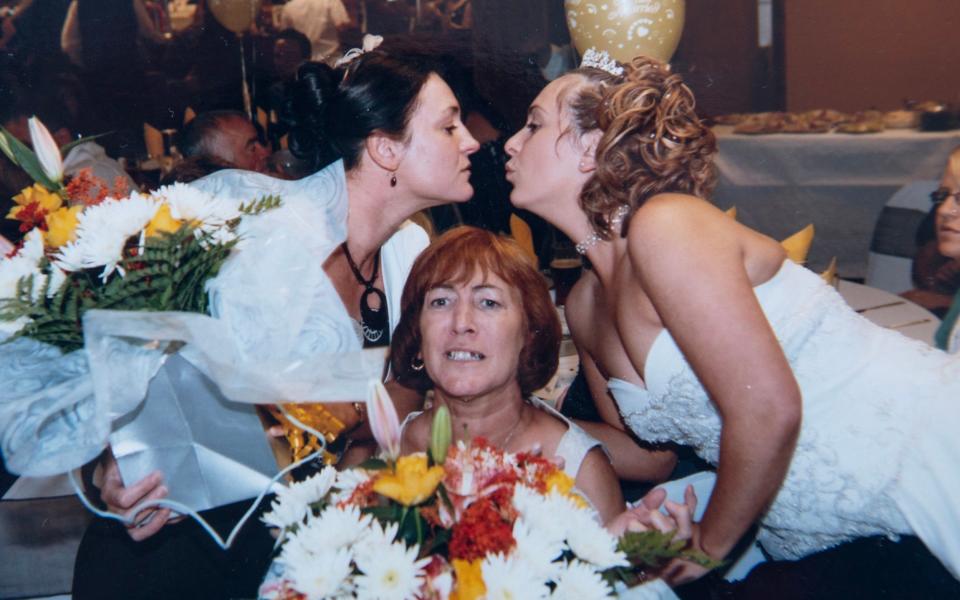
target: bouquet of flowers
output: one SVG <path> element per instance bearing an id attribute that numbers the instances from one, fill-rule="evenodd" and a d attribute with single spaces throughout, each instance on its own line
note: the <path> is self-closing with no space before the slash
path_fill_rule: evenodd
<path id="1" fill-rule="evenodd" d="M 163 187 L 149 194 L 127 191 L 120 181 L 111 186 L 82 171 L 64 186 L 60 154 L 46 129 L 34 118 L 29 121 L 36 153 L 32 153 L 6 132 L 0 132 L 0 146 L 38 182 L 14 197 L 15 205 L 6 217 L 20 221 L 24 239 L 0 261 L 0 332 L 16 337 L 24 336 L 71 351 L 83 347 L 82 315 L 91 308 L 134 310 L 206 312 L 208 302 L 203 284 L 215 275 L 237 241 L 236 229 L 241 217 L 279 206 L 279 198 L 266 197 L 246 205 L 213 196 L 182 184 Z"/>
<path id="2" fill-rule="evenodd" d="M 596 513 L 573 488 L 573 480 L 553 463 L 533 454 L 504 452 L 479 438 L 450 447 L 450 420 L 445 408 L 440 409 L 434 422 L 430 451 L 369 462 L 358 468 L 339 472 L 329 467 L 310 478 L 281 490 L 263 521 L 279 531 L 279 553 L 259 593 L 264 599 L 371 598 L 448 598 L 461 600 L 480 598 L 600 598 L 612 595 L 617 581 L 629 586 L 644 581 L 643 569 L 653 569 L 680 555 L 703 562 L 706 557 L 684 551 L 684 543 L 658 531 L 630 532 L 618 540 L 602 526 Z M 375 435 L 381 412 L 372 405 L 370 416 Z"/>

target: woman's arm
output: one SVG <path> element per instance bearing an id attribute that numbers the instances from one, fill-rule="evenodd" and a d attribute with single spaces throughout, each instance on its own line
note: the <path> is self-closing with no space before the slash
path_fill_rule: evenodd
<path id="1" fill-rule="evenodd" d="M 745 244 L 750 243 L 753 250 L 776 258 L 775 251 L 765 247 L 761 237 L 739 226 L 714 207 L 696 198 L 672 194 L 653 197 L 632 217 L 628 237 L 628 251 L 634 274 L 717 407 L 723 424 L 716 486 L 699 529 L 699 546 L 712 557 L 723 558 L 774 497 L 784 478 L 794 450 L 801 420 L 801 400 L 799 388 L 787 361 L 757 301 L 745 265 Z"/>
<path id="2" fill-rule="evenodd" d="M 667 450 L 650 450 L 643 447 L 625 430 L 614 401 L 607 390 L 606 382 L 588 353 L 580 352 L 580 366 L 595 404 L 604 422 L 578 421 L 576 422 L 595 438 L 601 441 L 608 452 L 616 475 L 621 479 L 632 481 L 645 481 L 660 482 L 668 477 L 676 464 L 677 458 L 674 452 Z"/>
<path id="3" fill-rule="evenodd" d="M 599 448 L 594 447 L 585 456 L 577 474 L 576 481 L 577 488 L 585 494 L 597 510 L 604 524 L 609 522 L 625 511 L 625 504 L 616 475 L 610 462 Z"/>

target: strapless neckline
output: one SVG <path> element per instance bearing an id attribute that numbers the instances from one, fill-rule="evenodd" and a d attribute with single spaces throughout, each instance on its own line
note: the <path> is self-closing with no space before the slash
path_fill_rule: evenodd
<path id="1" fill-rule="evenodd" d="M 614 382 L 643 390 L 651 389 L 650 375 L 656 371 L 651 369 L 651 365 L 656 359 L 656 355 L 659 348 L 663 347 L 664 340 L 670 337 L 666 328 L 662 327 L 654 338 L 646 355 L 643 367 L 642 383 L 638 385 L 632 382 L 616 377 L 609 377 L 608 382 Z M 784 277 L 785 272 L 791 267 L 786 266 L 790 259 L 785 259 L 775 274 L 764 282 L 753 287 L 754 293 L 758 296 L 762 294 L 763 290 L 769 286 L 773 286 L 779 278 Z M 791 265 L 801 269 L 805 267 L 791 263 Z"/>

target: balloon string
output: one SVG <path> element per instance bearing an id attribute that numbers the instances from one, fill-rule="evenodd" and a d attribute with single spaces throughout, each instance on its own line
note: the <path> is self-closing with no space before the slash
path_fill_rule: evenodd
<path id="1" fill-rule="evenodd" d="M 242 94 L 244 109 L 249 120 L 253 121 L 252 103 L 249 86 L 247 78 L 244 42 L 242 34 L 238 34 L 241 63 L 242 87 Z"/>

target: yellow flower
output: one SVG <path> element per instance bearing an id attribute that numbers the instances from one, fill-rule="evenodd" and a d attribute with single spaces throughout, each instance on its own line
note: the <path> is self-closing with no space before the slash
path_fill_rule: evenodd
<path id="1" fill-rule="evenodd" d="M 444 476 L 444 471 L 442 466 L 427 467 L 427 457 L 425 453 L 418 453 L 400 457 L 397 461 L 395 469 L 383 471 L 374 483 L 373 490 L 406 506 L 412 506 L 423 502 L 432 496 Z"/>
<path id="2" fill-rule="evenodd" d="M 79 205 L 70 207 L 63 207 L 53 212 L 46 217 L 46 221 L 48 229 L 44 234 L 45 246 L 52 248 L 57 248 L 66 244 L 76 239 L 75 230 L 78 223 L 78 216 L 83 207 Z"/>
<path id="3" fill-rule="evenodd" d="M 483 597 L 487 591 L 482 576 L 482 559 L 477 559 L 473 561 L 468 561 L 461 559 L 453 559 L 452 564 L 454 569 L 456 582 L 453 590 L 450 596 L 450 600 L 475 600 Z"/>
<path id="4" fill-rule="evenodd" d="M 17 195 L 12 198 L 16 204 L 8 213 L 7 218 L 13 219 L 17 219 L 20 213 L 26 207 L 35 203 L 38 205 L 34 210 L 38 209 L 50 213 L 60 208 L 63 203 L 62 198 L 57 194 L 49 191 L 39 184 L 35 184 L 30 187 L 25 188 Z"/>
<path id="5" fill-rule="evenodd" d="M 160 233 L 173 233 L 179 230 L 183 222 L 173 218 L 171 214 L 170 207 L 166 204 L 162 204 L 146 227 L 146 233 L 147 237 L 155 236 Z"/>
<path id="6" fill-rule="evenodd" d="M 584 498 L 574 491 L 575 480 L 562 471 L 557 470 L 547 476 L 545 483 L 548 492 L 556 491 L 572 500 L 574 504 L 581 508 L 586 508 L 588 505 Z"/>

